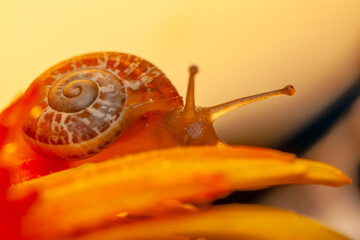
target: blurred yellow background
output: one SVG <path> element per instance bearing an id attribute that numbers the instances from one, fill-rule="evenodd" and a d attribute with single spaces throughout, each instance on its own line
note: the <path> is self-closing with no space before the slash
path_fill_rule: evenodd
<path id="1" fill-rule="evenodd" d="M 196 80 L 196 101 L 198 105 L 213 105 L 242 96 L 280 88 L 288 84 L 294 84 L 298 93 L 292 98 L 284 97 L 244 107 L 223 117 L 216 122 L 217 131 L 227 142 L 251 145 L 271 146 L 295 131 L 339 95 L 354 79 L 358 71 L 357 62 L 360 51 L 360 0 L 340 1 L 336 0 L 318 1 L 308 0 L 300 1 L 274 0 L 242 1 L 238 0 L 216 1 L 115 1 L 105 0 L 101 1 L 79 0 L 47 1 L 43 0 L 21 1 L 16 0 L 3 2 L 0 8 L 0 27 L 1 31 L 0 58 L 1 73 L 0 108 L 4 107 L 27 87 L 33 79 L 55 63 L 78 54 L 97 51 L 115 51 L 131 53 L 147 59 L 164 71 L 178 89 L 181 95 L 185 95 L 188 76 L 188 66 L 195 63 L 199 66 L 200 72 Z"/>

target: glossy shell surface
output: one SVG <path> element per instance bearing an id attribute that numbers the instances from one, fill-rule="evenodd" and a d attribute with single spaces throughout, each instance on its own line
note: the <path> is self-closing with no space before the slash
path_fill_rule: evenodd
<path id="1" fill-rule="evenodd" d="M 37 78 L 29 88 L 40 88 L 40 102 L 33 109 L 23 128 L 25 139 L 33 149 L 43 155 L 57 157 L 69 160 L 85 158 L 99 152 L 117 139 L 143 113 L 147 111 L 153 111 L 182 106 L 182 99 L 174 87 L 164 73 L 151 63 L 133 55 L 111 52 L 103 52 L 78 56 L 62 62 L 52 67 Z"/>

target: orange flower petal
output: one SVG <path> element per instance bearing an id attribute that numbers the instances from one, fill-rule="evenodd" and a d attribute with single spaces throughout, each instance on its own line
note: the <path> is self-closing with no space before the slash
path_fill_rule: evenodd
<path id="1" fill-rule="evenodd" d="M 188 214 L 180 216 L 179 215 L 159 218 L 155 220 L 151 220 L 121 225 L 106 229 L 104 228 L 89 234 L 78 237 L 72 238 L 72 240 L 94 240 L 101 239 L 134 240 L 159 239 L 163 240 L 188 239 L 194 239 L 213 240 L 218 239 L 235 240 L 245 239 L 268 240 L 272 239 L 283 240 L 317 240 L 321 239 L 332 240 L 344 240 L 348 238 L 306 217 L 291 212 L 270 207 L 255 205 L 229 205 L 225 206 L 216 206 L 209 210 L 197 213 Z"/>
<path id="2" fill-rule="evenodd" d="M 22 136 L 22 127 L 28 113 L 36 115 L 39 107 L 34 103 L 38 102 L 39 93 L 39 89 L 37 86 L 33 85 L 26 93 L 22 95 L 8 107 L 0 113 L 0 164 L 8 169 L 10 173 L 10 180 L 11 184 L 34 178 L 67 168 L 69 164 L 67 162 L 43 157 L 34 152 L 25 142 Z"/>
<path id="3" fill-rule="evenodd" d="M 39 197 L 25 218 L 25 233 L 36 237 L 66 234 L 70 234 L 80 229 L 86 229 L 100 225 L 107 221 L 112 220 L 117 214 L 125 212 L 136 213 L 150 213 L 158 211 L 165 202 L 174 199 L 184 203 L 191 202 L 209 202 L 234 190 L 260 187 L 281 184 L 304 183 L 321 184 L 333 186 L 338 186 L 350 183 L 349 178 L 334 167 L 322 163 L 300 159 L 292 159 L 294 155 L 282 154 L 276 151 L 267 151 L 268 155 L 257 158 L 255 154 L 239 154 L 245 150 L 237 147 L 229 148 L 202 147 L 190 147 L 161 150 L 139 154 L 95 164 L 88 164 L 56 173 L 16 185 L 11 189 L 13 197 L 18 197 L 30 191 L 35 190 L 39 191 Z M 34 228 L 33 225 L 42 225 L 44 228 Z"/>

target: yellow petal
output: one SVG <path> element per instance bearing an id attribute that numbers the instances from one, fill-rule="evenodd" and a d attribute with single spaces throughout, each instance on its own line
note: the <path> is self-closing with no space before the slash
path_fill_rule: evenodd
<path id="1" fill-rule="evenodd" d="M 317 240 L 321 239 L 332 240 L 344 240 L 348 238 L 306 217 L 287 211 L 271 207 L 252 205 L 228 205 L 226 206 L 216 206 L 209 210 L 197 213 L 178 216 L 172 216 L 159 218 L 154 220 L 139 222 L 113 227 L 109 229 L 102 229 L 90 234 L 75 238 L 72 240 L 95 240 L 99 239 L 136 240 L 156 239 L 167 240 L 182 239 L 231 240 L 238 240 L 242 239 L 249 240 L 290 240 Z"/>
<path id="2" fill-rule="evenodd" d="M 296 184 L 318 184 L 332 186 L 336 187 L 338 186 L 342 186 L 345 184 L 351 184 L 351 179 L 347 177 L 344 173 L 332 166 L 321 162 L 304 159 L 299 158 L 294 161 L 293 165 L 300 168 L 304 167 L 306 170 L 303 176 L 296 179 L 291 183 Z"/>
<path id="3" fill-rule="evenodd" d="M 208 202 L 225 195 L 232 191 L 251 188 L 282 184 L 303 183 L 322 184 L 333 186 L 340 186 L 350 182 L 348 177 L 335 168 L 325 164 L 307 160 L 299 159 L 292 160 L 293 155 L 283 154 L 276 151 L 247 149 L 242 148 L 188 147 L 162 150 L 130 156 L 96 164 L 86 164 L 76 168 L 63 171 L 16 185 L 11 189 L 13 198 L 34 190 L 40 193 L 37 201 L 30 210 L 24 221 L 24 230 L 27 235 L 36 237 L 66 234 L 70 234 L 79 229 L 86 229 L 100 225 L 121 213 L 146 213 L 153 214 L 157 212 L 161 212 L 165 202 L 173 199 L 183 203 L 192 202 Z M 47 227 L 34 229 L 33 225 L 42 225 Z"/>

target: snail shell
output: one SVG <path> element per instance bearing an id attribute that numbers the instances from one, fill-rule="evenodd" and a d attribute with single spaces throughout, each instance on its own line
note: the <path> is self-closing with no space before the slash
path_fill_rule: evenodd
<path id="1" fill-rule="evenodd" d="M 40 89 L 40 103 L 34 106 L 28 119 L 23 126 L 23 134 L 25 139 L 34 150 L 42 155 L 70 160 L 78 160 L 94 155 L 110 145 L 114 141 L 145 112 L 161 109 L 165 106 L 169 108 L 183 105 L 182 99 L 167 77 L 155 66 L 147 61 L 133 55 L 110 52 L 88 54 L 72 58 L 56 65 L 45 72 L 34 81 L 29 89 L 36 87 Z"/>

